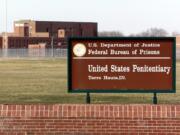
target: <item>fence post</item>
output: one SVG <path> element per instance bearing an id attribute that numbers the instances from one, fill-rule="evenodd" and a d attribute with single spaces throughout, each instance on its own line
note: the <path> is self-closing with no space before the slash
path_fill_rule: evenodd
<path id="1" fill-rule="evenodd" d="M 54 42 L 53 44 L 54 36 L 52 36 L 51 39 L 51 45 L 52 53 L 52 57 L 54 57 L 54 44 L 53 46 Z"/>

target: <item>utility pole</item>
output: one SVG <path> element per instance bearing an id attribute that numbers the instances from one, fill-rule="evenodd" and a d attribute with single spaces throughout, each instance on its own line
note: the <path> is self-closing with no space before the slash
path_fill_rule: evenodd
<path id="1" fill-rule="evenodd" d="M 7 35 L 7 2 L 9 1 L 5 0 L 5 24 L 6 30 L 5 31 Z"/>

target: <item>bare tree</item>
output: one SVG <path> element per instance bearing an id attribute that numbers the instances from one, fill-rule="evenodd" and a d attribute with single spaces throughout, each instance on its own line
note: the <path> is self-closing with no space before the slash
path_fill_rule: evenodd
<path id="1" fill-rule="evenodd" d="M 180 33 L 176 31 L 174 31 L 173 33 L 172 31 L 172 36 L 175 37 L 179 35 L 180 35 Z"/>
<path id="2" fill-rule="evenodd" d="M 148 29 L 145 31 L 135 34 L 131 34 L 128 36 L 133 37 L 164 37 L 168 36 L 168 32 L 165 30 L 161 28 L 152 28 Z M 122 32 L 118 31 L 102 31 L 98 33 L 98 36 L 101 37 L 123 37 L 125 36 Z M 179 32 L 175 32 L 171 34 L 174 36 L 179 34 L 177 33 Z"/>
<path id="3" fill-rule="evenodd" d="M 151 29 L 147 29 L 147 30 L 137 34 L 130 34 L 130 36 L 134 36 L 149 37 L 161 37 L 168 36 L 168 32 L 165 30 L 161 28 L 149 28 Z"/>
<path id="4" fill-rule="evenodd" d="M 117 31 L 101 31 L 103 32 L 99 32 L 98 35 L 100 37 L 122 37 L 125 35 L 121 32 Z"/>

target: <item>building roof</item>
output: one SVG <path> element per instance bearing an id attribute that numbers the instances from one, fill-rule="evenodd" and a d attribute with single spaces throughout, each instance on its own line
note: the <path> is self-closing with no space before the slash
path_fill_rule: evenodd
<path id="1" fill-rule="evenodd" d="M 18 23 L 22 23 L 35 22 L 42 22 L 51 23 L 49 22 L 56 23 L 92 23 L 97 24 L 97 22 L 83 22 L 69 21 L 42 21 L 36 20 L 32 20 L 28 19 L 30 20 L 26 19 L 28 20 L 18 20 L 13 22 Z"/>
<path id="2" fill-rule="evenodd" d="M 17 23 L 23 23 L 32 22 L 34 20 L 18 20 L 13 22 Z"/>

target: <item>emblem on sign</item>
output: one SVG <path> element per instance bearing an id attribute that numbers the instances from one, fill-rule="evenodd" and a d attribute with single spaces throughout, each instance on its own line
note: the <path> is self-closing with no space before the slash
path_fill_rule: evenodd
<path id="1" fill-rule="evenodd" d="M 81 43 L 77 43 L 73 48 L 73 52 L 75 56 L 80 57 L 84 56 L 86 53 L 86 46 L 85 45 Z"/>

